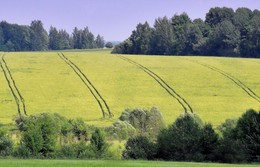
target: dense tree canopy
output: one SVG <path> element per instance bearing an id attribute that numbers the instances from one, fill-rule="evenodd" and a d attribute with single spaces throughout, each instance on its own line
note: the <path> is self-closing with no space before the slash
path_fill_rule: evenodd
<path id="1" fill-rule="evenodd" d="M 164 17 L 156 19 L 153 27 L 150 27 L 146 21 L 144 24 L 139 23 L 136 28 L 132 33 L 130 37 L 120 44 L 115 47 L 112 53 L 133 54 L 143 54 L 166 55 L 202 55 L 225 56 L 248 57 L 260 58 L 260 11 L 256 10 L 252 11 L 247 8 L 238 8 L 235 12 L 232 8 L 222 7 L 224 8 L 216 7 L 210 9 L 206 16 L 205 21 L 199 19 L 191 20 L 187 14 L 183 13 L 179 15 L 175 15 L 171 18 Z"/>
<path id="2" fill-rule="evenodd" d="M 67 33 L 66 30 L 62 29 L 58 30 L 58 29 L 52 26 L 50 28 L 49 33 L 44 29 L 43 24 L 40 20 L 35 20 L 31 22 L 30 26 L 28 26 L 13 24 L 8 23 L 5 21 L 0 22 L 0 51 L 38 51 L 53 50 L 76 49 L 86 49 L 99 48 L 103 48 L 105 44 L 104 38 L 99 34 L 95 37 L 91 31 L 86 27 L 82 30 L 75 27 L 72 34 Z"/>

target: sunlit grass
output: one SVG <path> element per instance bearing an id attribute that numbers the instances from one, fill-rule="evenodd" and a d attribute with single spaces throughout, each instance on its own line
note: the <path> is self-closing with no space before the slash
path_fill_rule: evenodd
<path id="1" fill-rule="evenodd" d="M 228 164 L 208 163 L 204 163 L 182 162 L 174 162 L 152 161 L 118 161 L 90 160 L 13 160 L 4 159 L 0 160 L 0 166 L 9 167 L 43 167 L 41 166 L 48 167 L 72 167 L 70 166 L 84 167 L 88 166 L 95 167 L 238 167 L 236 166 L 243 167 L 249 167 L 260 166 L 256 164 L 255 165 L 251 164 L 252 165 L 246 164 Z"/>
<path id="2" fill-rule="evenodd" d="M 25 100 L 28 114 L 33 114 L 43 112 L 56 112 L 70 118 L 75 118 L 80 117 L 88 123 L 100 126 L 107 126 L 117 119 L 121 113 L 126 108 L 144 107 L 149 108 L 156 106 L 160 109 L 167 123 L 171 123 L 184 111 L 177 101 L 172 97 L 152 78 L 136 66 L 121 59 L 115 55 L 111 55 L 107 49 L 103 51 L 63 52 L 67 57 L 76 64 L 94 85 L 106 101 L 114 115 L 114 118 L 108 119 L 102 119 L 102 114 L 98 105 L 90 92 L 71 68 L 60 59 L 56 52 L 36 52 L 8 53 L 5 58 L 19 89 Z M 237 118 L 249 108 L 260 109 L 260 104 L 249 96 L 229 79 L 218 73 L 195 62 L 205 63 L 218 68 L 236 77 L 248 86 L 256 93 L 260 96 L 260 79 L 259 74 L 260 60 L 256 59 L 223 58 L 207 57 L 173 57 L 128 55 L 129 58 L 147 67 L 157 74 L 163 79 L 179 94 L 191 105 L 193 109 L 205 122 L 209 122 L 216 126 L 223 122 L 227 118 Z M 11 122 L 12 116 L 17 113 L 16 105 L 4 77 L 2 71 L 0 71 L 0 94 L 1 98 L 0 103 L 0 122 L 5 123 Z"/>

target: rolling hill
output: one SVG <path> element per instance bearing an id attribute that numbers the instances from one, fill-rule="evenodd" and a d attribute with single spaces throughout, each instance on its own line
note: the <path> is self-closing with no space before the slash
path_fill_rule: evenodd
<path id="1" fill-rule="evenodd" d="M 123 55 L 117 55 L 109 54 L 110 50 L 95 50 L 95 51 L 73 52 L 75 51 L 61 52 L 20 52 L 0 53 L 1 68 L 0 73 L 0 123 L 8 123 L 12 121 L 13 116 L 19 112 L 23 115 L 28 115 L 43 112 L 55 112 L 70 118 L 76 118 L 80 117 L 88 123 L 100 126 L 105 126 L 109 125 L 119 117 L 122 111 L 126 108 L 144 107 L 149 108 L 156 106 L 160 109 L 167 123 L 172 123 L 178 115 L 184 112 L 193 112 L 199 115 L 205 122 L 209 122 L 216 126 L 225 121 L 226 118 L 237 118 L 248 109 L 251 108 L 259 110 L 260 106 L 260 76 L 259 72 L 260 64 L 260 59 L 223 58 L 217 57 L 191 57 L 187 56 L 177 57 L 157 56 Z"/>

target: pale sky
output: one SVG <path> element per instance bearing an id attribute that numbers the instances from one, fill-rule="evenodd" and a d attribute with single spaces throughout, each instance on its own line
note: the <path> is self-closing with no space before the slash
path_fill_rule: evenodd
<path id="1" fill-rule="evenodd" d="M 199 18 L 205 19 L 205 16 L 211 7 L 230 7 L 235 10 L 239 7 L 247 7 L 252 10 L 256 9 L 260 10 L 260 0 L 0 0 L 0 21 L 4 20 L 10 23 L 15 23 L 25 25 L 29 25 L 31 21 L 37 19 L 42 21 L 48 32 L 51 25 L 59 29 L 64 29 L 71 33 L 74 27 L 82 28 L 88 26 L 91 32 L 93 32 L 95 35 L 100 34 L 108 41 L 122 41 L 127 38 L 135 28 L 138 23 L 144 23 L 146 20 L 152 26 L 156 18 L 166 16 L 170 18 L 175 14 L 179 14 L 186 12 L 192 19 Z"/>

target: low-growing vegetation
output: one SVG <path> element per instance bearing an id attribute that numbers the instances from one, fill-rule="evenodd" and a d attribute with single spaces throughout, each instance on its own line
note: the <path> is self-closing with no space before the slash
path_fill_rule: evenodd
<path id="1" fill-rule="evenodd" d="M 3 157 L 11 156 L 21 158 L 49 158 L 92 159 L 118 159 L 116 153 L 111 150 L 111 140 L 118 140 L 127 139 L 121 158 L 126 159 L 160 160 L 175 161 L 221 162 L 227 163 L 248 162 L 260 162 L 259 144 L 260 138 L 259 132 L 260 124 L 260 112 L 251 109 L 246 112 L 236 121 L 232 120 L 228 120 L 218 127 L 219 131 L 215 131 L 210 123 L 204 123 L 195 113 L 184 113 L 177 118 L 174 123 L 167 127 L 165 125 L 164 120 L 159 110 L 154 106 L 150 111 L 146 109 L 126 109 L 115 123 L 105 131 L 99 128 L 88 125 L 80 119 L 70 120 L 60 115 L 56 114 L 45 113 L 24 117 L 16 116 L 15 121 L 17 128 L 16 139 L 12 139 L 12 135 L 1 126 L 0 141 L 0 156 Z"/>
<path id="2" fill-rule="evenodd" d="M 221 125 L 222 132 L 223 132 L 221 137 L 216 133 L 211 124 L 203 124 L 199 117 L 193 114 L 186 113 L 177 118 L 175 122 L 167 128 L 161 131 L 158 136 L 156 141 L 154 142 L 148 138 L 141 136 L 134 137 L 129 139 L 126 145 L 126 149 L 124 152 L 123 157 L 130 159 L 157 159 L 177 161 L 192 161 L 223 162 L 227 163 L 246 162 L 260 162 L 260 155 L 259 151 L 260 147 L 259 143 L 260 139 L 259 131 L 260 125 L 260 113 L 253 110 L 248 110 L 236 123 L 235 127 L 229 126 L 225 129 L 228 121 Z"/>

